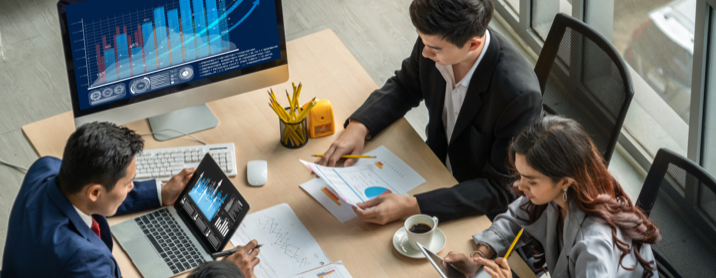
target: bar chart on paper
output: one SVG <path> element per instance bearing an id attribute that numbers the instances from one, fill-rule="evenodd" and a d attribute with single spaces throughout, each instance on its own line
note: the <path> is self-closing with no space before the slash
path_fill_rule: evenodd
<path id="1" fill-rule="evenodd" d="M 289 277 L 317 267 L 329 264 L 330 260 L 287 203 L 283 203 L 267 209 L 248 215 L 241 224 L 231 240 L 234 245 L 243 245 L 255 238 L 262 246 L 259 255 L 261 262 L 254 270 L 255 276 L 259 278 L 270 278 Z"/>
<path id="2" fill-rule="evenodd" d="M 257 62 L 280 58 L 277 47 L 279 41 L 276 37 L 276 48 L 266 52 L 266 45 L 251 45 L 243 40 L 262 41 L 247 32 L 247 28 L 258 29 L 256 24 L 276 26 L 273 1 L 246 0 L 129 0 L 125 1 L 103 1 L 99 4 L 94 1 L 88 1 L 68 6 L 67 11 L 78 87 L 86 88 L 88 106 L 93 106 L 108 103 L 128 96 L 133 96 L 192 81 L 201 72 L 206 76 L 220 73 L 229 68 L 226 64 L 235 63 L 237 68 L 245 67 Z M 239 51 L 243 53 L 244 61 L 221 61 L 221 65 L 206 70 L 196 63 Z M 81 17 L 79 11 L 72 13 L 73 9 L 85 9 Z M 91 18 L 86 15 L 88 10 L 97 15 Z M 122 2 L 121 6 L 104 7 L 117 4 L 108 2 Z M 259 17 L 273 15 L 264 19 Z"/>
<path id="3" fill-rule="evenodd" d="M 336 262 L 331 264 L 299 275 L 294 276 L 291 278 L 352 278 L 352 277 L 346 268 L 340 260 Z"/>

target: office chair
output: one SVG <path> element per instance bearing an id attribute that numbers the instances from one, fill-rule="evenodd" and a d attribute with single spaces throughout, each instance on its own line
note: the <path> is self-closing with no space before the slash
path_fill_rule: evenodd
<path id="1" fill-rule="evenodd" d="M 559 114 L 576 120 L 583 126 L 603 155 L 605 161 L 608 166 L 629 106 L 633 97 L 633 91 L 630 76 L 621 57 L 611 43 L 586 24 L 565 14 L 560 13 L 556 15 L 535 67 L 535 72 L 539 80 L 544 102 L 544 111 L 549 114 Z"/>
<path id="2" fill-rule="evenodd" d="M 670 150 L 663 148 L 658 151 L 636 203 L 656 226 L 660 231 L 662 238 L 660 242 L 652 246 L 654 253 L 660 277 L 716 277 L 716 203 L 716 180 L 697 164 Z"/>

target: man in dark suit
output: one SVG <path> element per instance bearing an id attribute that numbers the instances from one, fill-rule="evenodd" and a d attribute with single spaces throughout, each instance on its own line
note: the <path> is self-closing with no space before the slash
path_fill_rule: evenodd
<path id="1" fill-rule="evenodd" d="M 64 161 L 53 157 L 41 157 L 28 170 L 11 212 L 2 266 L 2 277 L 122 277 L 119 268 L 112 254 L 113 241 L 106 217 L 131 213 L 171 205 L 175 202 L 193 173 L 195 169 L 184 169 L 163 186 L 156 181 L 132 182 L 137 168 L 135 155 L 143 149 L 143 142 L 140 136 L 126 128 L 107 123 L 90 123 L 80 127 L 70 136 L 63 154 Z M 237 252 L 229 258 L 246 274 L 251 274 L 254 266 L 258 263 L 257 252 Z"/>
<path id="2" fill-rule="evenodd" d="M 379 89 L 373 92 L 359 109 L 352 114 L 345 124 L 346 129 L 317 163 L 334 167 L 343 154 L 361 154 L 366 140 L 380 132 L 424 100 L 429 112 L 430 119 L 426 129 L 428 145 L 460 183 L 450 188 L 444 188 L 408 197 L 400 195 L 383 195 L 358 205 L 369 210 L 353 208 L 362 221 L 383 224 L 418 213 L 433 215 L 444 221 L 471 215 L 486 214 L 491 218 L 505 210 L 514 197 L 507 186 L 512 178 L 508 169 L 507 147 L 510 140 L 542 114 L 542 100 L 538 80 L 531 66 L 500 34 L 487 28 L 492 16 L 493 6 L 491 0 L 414 0 L 410 7 L 410 16 L 419 36 L 411 54 L 402 64 L 402 68 Z M 351 166 L 354 160 L 346 160 L 344 166 Z"/>

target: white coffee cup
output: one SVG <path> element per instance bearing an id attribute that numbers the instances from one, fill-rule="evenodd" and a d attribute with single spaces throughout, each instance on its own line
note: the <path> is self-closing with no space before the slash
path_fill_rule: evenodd
<path id="1" fill-rule="evenodd" d="M 407 235 L 410 246 L 416 250 L 419 250 L 418 245 L 417 247 L 416 242 L 417 242 L 429 249 L 433 236 L 434 232 L 438 225 L 438 218 L 423 214 L 418 214 L 411 216 L 405 221 L 404 225 Z M 415 233 L 410 231 L 410 228 L 414 225 L 419 223 L 426 224 L 432 228 L 428 231 L 423 233 Z"/>

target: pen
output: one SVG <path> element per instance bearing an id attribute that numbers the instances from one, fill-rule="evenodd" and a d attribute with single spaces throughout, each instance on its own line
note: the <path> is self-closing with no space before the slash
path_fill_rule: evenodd
<path id="1" fill-rule="evenodd" d="M 524 228 L 522 228 L 517 235 L 507 252 L 504 258 L 506 259 L 508 258 L 510 254 L 520 237 L 523 232 Z"/>
<path id="2" fill-rule="evenodd" d="M 368 155 L 344 155 L 340 157 L 343 158 L 377 158 L 376 156 Z M 324 155 L 322 154 L 314 154 L 313 157 L 324 157 Z"/>
<path id="3" fill-rule="evenodd" d="M 241 249 L 240 248 L 236 248 L 234 249 L 228 250 L 220 252 L 214 253 L 212 254 L 212 258 L 216 259 L 219 258 L 229 256 Z M 258 244 L 258 245 L 250 250 L 257 249 L 263 246 L 263 244 Z"/>

